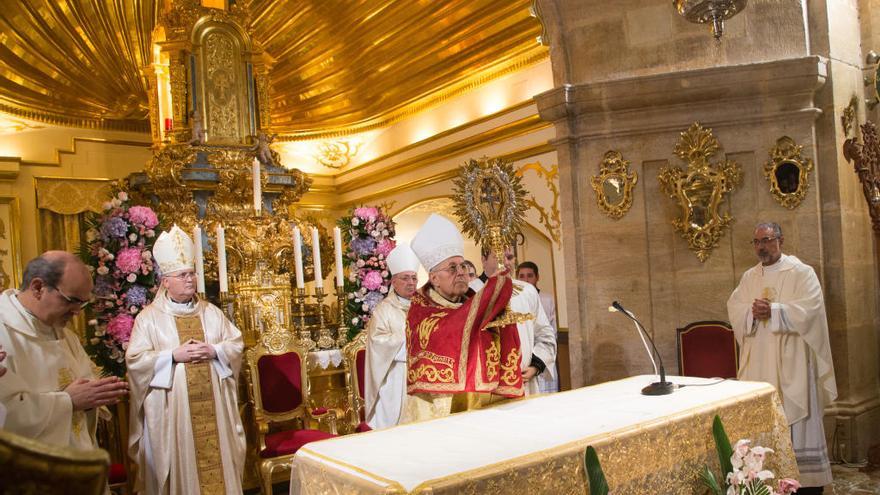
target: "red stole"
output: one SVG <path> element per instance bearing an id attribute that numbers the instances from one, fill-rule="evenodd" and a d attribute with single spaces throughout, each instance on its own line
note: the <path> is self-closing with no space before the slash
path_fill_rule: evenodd
<path id="1" fill-rule="evenodd" d="M 489 279 L 483 288 L 460 305 L 448 302 L 441 303 L 431 297 L 441 298 L 428 282 L 413 296 L 407 318 L 408 394 L 422 393 L 445 394 L 465 392 L 489 393 L 505 397 L 521 397 L 524 392 L 520 365 L 521 349 L 516 323 L 497 328 L 486 328 L 487 324 L 504 311 L 511 297 L 513 289 L 511 278 L 506 273 Z"/>

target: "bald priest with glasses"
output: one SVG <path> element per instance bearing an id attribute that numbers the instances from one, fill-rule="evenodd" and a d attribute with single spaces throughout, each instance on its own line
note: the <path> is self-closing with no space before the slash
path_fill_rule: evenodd
<path id="1" fill-rule="evenodd" d="M 837 392 L 830 347 L 827 321 L 822 290 L 814 270 L 796 257 L 782 253 L 784 239 L 781 228 L 777 223 L 761 223 L 756 226 L 752 243 L 759 262 L 744 273 L 738 286 L 728 300 L 728 315 L 741 350 L 738 379 L 767 382 L 775 386 L 780 396 L 789 425 L 802 487 L 797 494 L 822 493 L 822 487 L 831 483 L 831 472 L 823 427 L 823 408 L 836 398 Z"/>
<path id="2" fill-rule="evenodd" d="M 0 400 L 7 413 L 3 427 L 17 434 L 51 444 L 87 450 L 98 447 L 95 438 L 98 415 L 110 415 L 102 406 L 115 403 L 128 392 L 126 383 L 115 377 L 95 378 L 90 361 L 77 336 L 65 326 L 91 300 L 93 285 L 90 272 L 80 260 L 70 253 L 62 251 L 49 251 L 27 263 L 20 290 L 10 289 L 0 294 L 0 347 L 7 355 L 3 363 L 7 369 L 0 376 Z"/>
<path id="3" fill-rule="evenodd" d="M 161 285 L 153 301 L 137 316 L 126 355 L 131 393 L 129 455 L 139 464 L 135 492 L 154 494 L 241 494 L 245 452 L 245 435 L 238 409 L 237 384 L 243 349 L 242 334 L 219 308 L 200 298 L 196 293 L 193 241 L 176 225 L 158 237 L 152 251 L 162 276 Z"/>

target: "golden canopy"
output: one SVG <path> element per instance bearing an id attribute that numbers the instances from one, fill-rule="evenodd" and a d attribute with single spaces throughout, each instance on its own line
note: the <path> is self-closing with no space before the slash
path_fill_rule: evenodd
<path id="1" fill-rule="evenodd" d="M 249 14 L 249 27 L 253 36 L 275 60 L 270 81 L 272 132 L 282 134 L 282 139 L 340 134 L 384 125 L 462 90 L 546 57 L 547 51 L 535 41 L 541 33 L 540 23 L 529 14 L 530 0 L 238 0 Z M 27 118 L 63 125 L 146 131 L 148 102 L 144 70 L 152 61 L 151 32 L 158 21 L 163 0 L 19 0 L 4 2 L 0 14 L 0 110 Z"/>

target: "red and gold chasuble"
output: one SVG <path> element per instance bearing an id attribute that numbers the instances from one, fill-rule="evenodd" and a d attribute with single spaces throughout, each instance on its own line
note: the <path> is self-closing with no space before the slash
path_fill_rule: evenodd
<path id="1" fill-rule="evenodd" d="M 488 324 L 505 310 L 513 291 L 511 279 L 506 273 L 489 279 L 484 288 L 472 296 L 460 305 L 452 303 L 441 304 L 434 299 L 440 297 L 428 282 L 413 296 L 407 318 L 408 393 L 448 394 L 466 392 L 489 393 L 505 397 L 521 397 L 524 392 L 520 365 L 521 348 L 516 324 L 486 328 Z"/>

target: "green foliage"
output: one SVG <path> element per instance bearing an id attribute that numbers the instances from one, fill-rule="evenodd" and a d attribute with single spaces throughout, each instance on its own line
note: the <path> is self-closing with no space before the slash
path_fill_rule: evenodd
<path id="1" fill-rule="evenodd" d="M 596 452 L 592 446 L 588 446 L 585 452 L 584 461 L 584 465 L 590 488 L 590 495 L 608 495 L 609 488 Z"/>
<path id="2" fill-rule="evenodd" d="M 722 495 L 726 493 L 728 487 L 727 478 L 727 474 L 733 471 L 731 460 L 733 452 L 729 439 L 724 429 L 723 424 L 719 416 L 715 415 L 713 422 L 713 436 L 721 470 L 721 478 L 716 478 L 712 470 L 707 466 L 699 473 L 705 485 L 711 489 L 713 494 L 718 495 Z"/>

